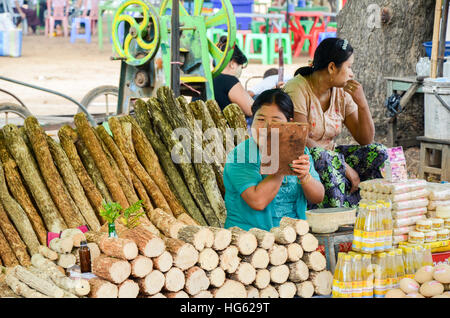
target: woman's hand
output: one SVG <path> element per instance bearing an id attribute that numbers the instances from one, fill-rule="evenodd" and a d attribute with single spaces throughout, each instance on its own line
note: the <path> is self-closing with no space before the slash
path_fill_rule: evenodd
<path id="1" fill-rule="evenodd" d="M 357 105 L 365 105 L 368 103 L 367 102 L 363 88 L 361 84 L 355 80 L 349 80 L 344 88 L 344 91 L 350 94 L 354 101 Z"/>
<path id="2" fill-rule="evenodd" d="M 357 191 L 359 187 L 360 182 L 360 178 L 356 170 L 355 170 L 347 164 L 345 164 L 346 166 L 346 170 L 345 174 L 348 180 L 350 181 L 351 185 L 350 193 L 353 193 Z"/>
<path id="3" fill-rule="evenodd" d="M 310 169 L 310 165 L 309 156 L 307 155 L 302 155 L 296 160 L 294 160 L 290 166 L 292 170 L 296 173 L 300 181 L 301 181 L 306 178 L 309 174 Z"/>

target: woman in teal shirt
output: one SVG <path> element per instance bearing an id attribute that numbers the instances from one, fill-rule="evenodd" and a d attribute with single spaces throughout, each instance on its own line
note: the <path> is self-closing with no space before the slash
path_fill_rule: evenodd
<path id="1" fill-rule="evenodd" d="M 227 216 L 225 228 L 236 226 L 246 230 L 257 228 L 268 230 L 279 225 L 281 218 L 286 216 L 298 219 L 306 219 L 305 213 L 308 201 L 314 205 L 322 202 L 324 195 L 324 188 L 320 181 L 319 176 L 315 170 L 309 150 L 305 148 L 305 154 L 293 161 L 291 168 L 298 175 L 294 176 L 273 175 L 269 176 L 261 175 L 260 170 L 261 163 L 259 149 L 257 142 L 260 129 L 272 122 L 287 122 L 292 120 L 294 107 L 291 98 L 280 89 L 273 89 L 261 93 L 252 106 L 253 119 L 252 130 L 252 137 L 243 142 L 228 154 L 224 170 L 225 200 L 227 211 Z"/>

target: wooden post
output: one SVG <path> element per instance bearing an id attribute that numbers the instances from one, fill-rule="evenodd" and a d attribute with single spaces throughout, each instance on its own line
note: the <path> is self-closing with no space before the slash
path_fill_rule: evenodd
<path id="1" fill-rule="evenodd" d="M 435 15 L 433 34 L 433 42 L 431 60 L 431 78 L 436 78 L 437 76 L 437 72 L 439 41 L 439 35 L 440 25 L 442 14 L 442 8 L 443 0 L 436 0 Z"/>
<path id="2" fill-rule="evenodd" d="M 442 77 L 444 76 L 443 71 L 444 73 L 444 64 L 445 60 L 444 59 L 446 47 L 446 42 L 447 28 L 449 12 L 449 0 L 444 0 L 442 18 L 442 20 L 440 32 L 440 39 L 438 52 L 437 67 L 437 77 Z"/>
<path id="3" fill-rule="evenodd" d="M 176 63 L 179 63 L 180 59 L 179 28 L 180 28 L 179 13 L 179 0 L 172 0 L 172 10 L 171 15 L 172 13 L 171 26 L 171 63 L 172 61 L 171 68 L 171 87 L 176 97 L 180 96 L 180 66 Z"/>

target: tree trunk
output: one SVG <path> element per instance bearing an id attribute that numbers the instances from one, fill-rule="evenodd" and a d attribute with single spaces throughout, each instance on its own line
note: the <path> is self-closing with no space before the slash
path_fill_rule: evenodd
<path id="1" fill-rule="evenodd" d="M 43 177 L 49 190 L 54 202 L 58 208 L 60 213 L 68 227 L 73 228 L 84 225 L 85 223 L 84 219 L 77 208 L 72 205 L 70 201 L 71 199 L 67 192 L 63 181 L 53 161 L 47 142 L 47 136 L 35 117 L 30 116 L 25 121 L 25 127 L 27 135 L 31 143 L 38 164 Z"/>
<path id="2" fill-rule="evenodd" d="M 137 298 L 137 297 L 139 293 L 139 285 L 135 282 L 132 280 L 128 279 L 122 283 L 118 286 L 118 298 Z"/>
<path id="3" fill-rule="evenodd" d="M 180 292 L 176 292 L 164 293 L 164 294 L 166 298 L 189 298 L 189 295 L 184 291 L 178 291 Z"/>
<path id="4" fill-rule="evenodd" d="M 233 129 L 233 131 L 235 138 L 235 146 L 242 142 L 249 138 L 249 135 L 247 131 L 247 123 L 245 119 L 245 115 L 241 109 L 237 104 L 231 104 L 224 108 L 223 113 L 227 121 L 229 126 Z"/>
<path id="5" fill-rule="evenodd" d="M 239 251 L 237 247 L 232 245 L 231 245 L 224 250 L 218 252 L 220 261 L 220 265 L 219 266 L 225 271 L 230 274 L 234 273 L 237 269 L 241 260 L 238 255 Z"/>
<path id="6" fill-rule="evenodd" d="M 32 273 L 23 267 L 19 265 L 13 269 L 14 275 L 21 281 L 26 284 L 32 288 L 45 295 L 52 297 L 59 298 L 63 297 L 64 292 L 61 288 L 57 287 L 54 283 L 47 280 L 42 279 Z"/>
<path id="7" fill-rule="evenodd" d="M 156 294 L 160 292 L 164 286 L 165 282 L 165 278 L 164 274 L 157 270 L 154 270 L 148 274 L 145 278 L 139 279 L 137 280 L 137 284 L 138 282 L 140 288 L 140 292 L 146 295 L 152 295 Z"/>
<path id="8" fill-rule="evenodd" d="M 246 286 L 247 294 L 247 298 L 260 298 L 259 290 L 253 286 Z"/>
<path id="9" fill-rule="evenodd" d="M 41 244 L 46 244 L 47 232 L 43 221 L 32 202 L 29 194 L 23 183 L 16 163 L 10 154 L 6 147 L 5 140 L 2 132 L 0 130 L 0 158 L 3 165 L 6 180 L 10 191 L 15 200 L 20 204 L 26 213 Z"/>
<path id="10" fill-rule="evenodd" d="M 300 244 L 296 243 L 292 243 L 288 245 L 287 244 L 288 260 L 290 262 L 296 262 L 300 260 L 303 256 L 304 255 L 303 250 Z"/>
<path id="11" fill-rule="evenodd" d="M 14 226 L 10 221 L 1 203 L 0 204 L 0 230 L 5 239 L 4 243 L 3 252 L 6 253 L 5 257 L 7 257 L 10 261 L 4 259 L 6 266 L 19 265 L 14 262 L 14 260 L 18 261 L 23 266 L 30 266 L 30 257 L 27 251 L 27 247 L 21 238 Z M 8 246 L 13 252 L 14 259 L 9 256 L 9 255 Z M 12 265 L 7 265 L 7 263 L 10 264 Z"/>
<path id="12" fill-rule="evenodd" d="M 205 103 L 213 120 L 216 126 L 222 134 L 223 140 L 223 145 L 227 155 L 234 147 L 234 141 L 229 129 L 230 129 L 226 120 L 220 108 L 215 100 L 209 100 Z"/>
<path id="13" fill-rule="evenodd" d="M 110 257 L 105 256 L 101 256 L 92 261 L 92 273 L 104 279 L 106 279 L 116 284 L 119 284 L 126 280 L 131 274 L 131 265 L 126 261 L 117 259 Z"/>
<path id="14" fill-rule="evenodd" d="M 215 251 L 211 248 L 205 248 L 199 253 L 199 257 L 198 264 L 201 268 L 207 271 L 211 271 L 216 268 L 219 264 L 219 257 L 216 251 Z"/>
<path id="15" fill-rule="evenodd" d="M 146 103 L 141 100 L 137 100 L 135 104 L 135 109 L 137 121 L 149 140 L 157 154 L 165 174 L 169 179 L 176 191 L 186 210 L 192 217 L 195 220 L 201 225 L 205 225 L 207 224 L 201 212 L 195 203 L 193 198 L 186 184 L 182 178 L 171 158 L 170 153 L 160 138 L 155 133 L 151 124 Z"/>
<path id="16" fill-rule="evenodd" d="M 276 266 L 284 264 L 287 260 L 288 256 L 287 248 L 286 247 L 282 245 L 274 244 L 268 251 L 270 264 Z"/>
<path id="17" fill-rule="evenodd" d="M 153 264 L 154 268 L 164 273 L 165 273 L 171 269 L 173 265 L 173 258 L 171 254 L 167 251 L 163 252 L 160 256 L 153 258 Z"/>
<path id="18" fill-rule="evenodd" d="M 223 285 L 220 288 L 212 289 L 211 292 L 213 294 L 214 298 L 246 298 L 247 296 L 247 292 L 245 287 L 242 283 L 228 279 L 227 279 Z"/>
<path id="19" fill-rule="evenodd" d="M 253 228 L 248 231 L 257 237 L 258 247 L 268 250 L 273 246 L 275 241 L 275 237 L 273 233 L 256 228 Z"/>
<path id="20" fill-rule="evenodd" d="M 214 241 L 213 246 L 212 246 L 214 250 L 219 251 L 223 250 L 228 247 L 231 243 L 232 235 L 231 231 L 228 230 L 223 228 L 212 227 L 208 227 L 214 234 Z"/>
<path id="21" fill-rule="evenodd" d="M 202 251 L 205 248 L 211 247 L 214 242 L 214 236 L 213 232 L 206 227 L 196 226 L 184 226 L 179 230 L 177 234 L 177 238 L 185 242 L 192 244 L 198 251 Z"/>
<path id="22" fill-rule="evenodd" d="M 39 254 L 40 254 L 50 260 L 53 261 L 57 260 L 58 256 L 58 254 L 54 251 L 47 247 L 48 246 L 41 245 L 39 248 Z"/>
<path id="23" fill-rule="evenodd" d="M 167 250 L 172 254 L 173 258 L 174 266 L 175 266 L 183 270 L 185 270 L 193 266 L 197 263 L 199 255 L 197 250 L 190 244 L 177 239 L 169 238 L 165 238 L 164 241 L 166 245 Z"/>
<path id="24" fill-rule="evenodd" d="M 135 120 L 135 119 L 130 116 L 126 116 L 120 119 L 125 120 L 132 124 L 132 138 L 135 149 L 139 158 L 146 170 L 156 183 L 166 199 L 175 217 L 177 217 L 186 212 L 186 211 L 170 188 L 166 177 L 162 169 L 158 158 L 155 153 L 151 144 Z"/>
<path id="25" fill-rule="evenodd" d="M 124 193 L 118 181 L 113 172 L 111 167 L 101 146 L 92 130 L 93 129 L 90 125 L 85 114 L 83 113 L 79 113 L 74 116 L 74 121 L 80 136 L 101 173 L 102 177 L 106 184 L 115 202 L 119 203 L 125 210 L 129 205 Z"/>
<path id="26" fill-rule="evenodd" d="M 132 260 L 137 257 L 138 253 L 138 249 L 136 244 L 133 240 L 120 238 L 109 237 L 105 237 L 99 241 L 101 242 L 96 242 L 99 246 L 101 251 L 107 255 L 121 259 L 128 260 Z"/>
<path id="27" fill-rule="evenodd" d="M 177 238 L 179 232 L 183 227 L 187 226 L 180 222 L 172 215 L 159 208 L 149 211 L 149 216 L 150 220 L 165 236 L 173 238 Z"/>
<path id="28" fill-rule="evenodd" d="M 261 290 L 265 288 L 270 284 L 271 278 L 270 271 L 267 269 L 258 269 L 260 270 L 256 270 L 256 274 L 254 284 L 259 290 Z"/>
<path id="29" fill-rule="evenodd" d="M 309 270 L 306 264 L 301 260 L 298 261 L 294 263 L 291 263 L 288 265 L 290 270 L 289 279 L 291 281 L 295 283 L 297 283 L 302 282 L 307 280 L 309 276 Z"/>
<path id="30" fill-rule="evenodd" d="M 14 266 L 19 265 L 19 263 L 15 255 L 1 229 L 0 230 L 0 258 L 3 262 L 5 266 L 10 267 Z"/>
<path id="31" fill-rule="evenodd" d="M 14 224 L 21 237 L 23 241 L 26 245 L 31 254 L 37 253 L 40 244 L 32 226 L 32 225 L 23 209 L 10 195 L 7 188 L 3 168 L 0 162 L 0 196 L 1 204 L 3 204 L 4 209 Z M 11 233 L 6 233 L 9 229 L 5 227 L 4 231 L 6 236 L 12 237 Z M 24 260 L 20 255 L 16 254 L 20 260 Z M 1 222 L 4 224 L 7 222 Z"/>
<path id="32" fill-rule="evenodd" d="M 29 189 L 37 205 L 48 230 L 54 232 L 58 232 L 67 228 L 67 226 L 54 203 L 41 176 L 36 162 L 30 150 L 21 136 L 17 127 L 13 125 L 7 125 L 3 127 L 3 131 L 7 147 L 10 153 L 14 158 Z"/>
<path id="33" fill-rule="evenodd" d="M 165 244 L 163 240 L 159 237 L 149 231 L 142 226 L 137 227 L 132 229 L 126 230 L 122 233 L 121 232 L 121 237 L 130 239 L 134 241 L 138 247 L 140 253 L 147 257 L 156 257 L 161 255 L 165 250 Z"/>
<path id="34" fill-rule="evenodd" d="M 187 213 L 181 213 L 177 218 L 178 221 L 182 222 L 187 225 L 201 225 L 196 221 Z"/>
<path id="35" fill-rule="evenodd" d="M 309 231 L 309 225 L 307 221 L 305 220 L 289 218 L 290 217 L 283 217 L 280 222 L 280 227 L 285 227 L 283 226 L 289 225 L 293 227 L 298 235 L 304 235 L 308 233 Z"/>
<path id="36" fill-rule="evenodd" d="M 275 287 L 271 286 L 273 285 L 268 285 L 268 286 L 261 290 L 260 291 L 260 297 L 263 298 L 279 298 L 279 296 L 278 292 Z"/>
<path id="37" fill-rule="evenodd" d="M 204 217 L 207 221 L 208 225 L 220 227 L 220 223 L 210 202 L 209 201 L 207 196 L 202 188 L 202 184 L 197 177 L 196 170 L 191 162 L 191 161 L 186 162 L 185 160 L 191 160 L 191 158 L 184 158 L 184 155 L 191 153 L 191 149 L 188 146 L 186 150 L 182 143 L 172 135 L 173 128 L 166 117 L 163 113 L 159 101 L 154 98 L 150 98 L 148 102 L 148 107 L 151 117 L 157 128 L 161 137 L 172 156 L 178 156 L 181 162 L 177 164 L 180 167 L 187 185 L 192 195 L 203 213 Z M 192 216 L 197 220 L 197 217 Z"/>
<path id="38" fill-rule="evenodd" d="M 67 269 L 71 267 L 76 264 L 76 256 L 72 254 L 59 254 L 58 260 L 57 261 L 57 265 L 63 267 L 61 268 Z"/>
<path id="39" fill-rule="evenodd" d="M 347 39 L 355 49 L 355 61 L 352 68 L 355 74 L 355 79 L 362 84 L 373 116 L 377 133 L 376 140 L 381 141 L 387 134 L 387 120 L 385 115 L 386 85 L 385 77 L 389 76 L 394 77 L 415 76 L 415 67 L 420 57 L 424 55 L 423 42 L 432 40 L 433 26 L 435 1 L 419 0 L 420 1 L 398 0 L 361 0 L 357 1 L 348 1 L 337 17 L 338 25 L 338 36 Z M 398 137 L 402 139 L 412 139 L 415 144 L 415 136 L 422 136 L 424 131 L 423 102 L 423 96 L 416 95 L 410 102 L 406 110 L 399 116 L 398 131 Z M 381 11 L 387 7 L 392 13 L 392 19 L 381 20 Z"/>
<path id="40" fill-rule="evenodd" d="M 269 266 L 268 268 L 270 272 L 271 280 L 271 282 L 278 284 L 282 284 L 286 282 L 288 280 L 290 273 L 289 268 L 287 265 L 283 264 L 284 265 L 274 266 Z"/>
<path id="41" fill-rule="evenodd" d="M 176 267 L 173 267 L 165 273 L 165 279 L 164 290 L 168 291 L 169 292 L 177 292 L 183 289 L 185 285 L 186 279 L 185 280 L 185 275 L 182 270 Z"/>
<path id="42" fill-rule="evenodd" d="M 304 252 L 311 252 L 315 251 L 318 247 L 318 241 L 316 237 L 310 233 L 309 233 L 299 237 L 298 238 L 296 242 L 300 244 Z"/>
<path id="43" fill-rule="evenodd" d="M 73 245 L 73 240 L 69 238 L 55 238 L 50 241 L 49 245 L 50 249 L 51 249 L 56 252 L 62 254 L 70 253 L 72 251 Z"/>
<path id="44" fill-rule="evenodd" d="M 237 246 L 239 250 L 239 253 L 243 255 L 249 255 L 253 253 L 256 249 L 258 244 L 256 237 L 251 233 L 243 230 L 237 227 L 232 227 L 230 229 L 232 233 L 232 244 Z"/>
<path id="45" fill-rule="evenodd" d="M 328 271 L 323 271 L 319 272 L 311 272 L 310 275 L 309 279 L 313 284 L 315 289 L 315 293 L 319 295 L 326 296 L 331 294 L 333 275 Z"/>
<path id="46" fill-rule="evenodd" d="M 210 285 L 213 287 L 219 288 L 220 287 L 224 284 L 226 279 L 226 275 L 225 271 L 222 268 L 218 267 L 210 271 L 206 272 L 207 276 L 210 281 Z"/>
<path id="47" fill-rule="evenodd" d="M 270 232 L 274 234 L 275 238 L 275 242 L 278 244 L 289 244 L 294 242 L 296 238 L 296 232 L 293 227 L 289 225 L 284 225 L 286 226 L 275 227 L 270 230 Z"/>
<path id="48" fill-rule="evenodd" d="M 67 238 L 72 240 L 74 248 L 75 247 L 80 247 L 81 243 L 81 242 L 85 240 L 85 235 L 80 229 L 76 228 L 77 229 L 67 229 L 61 232 L 60 238 L 64 239 Z M 100 225 L 98 229 L 99 231 L 100 227 Z M 90 229 L 94 231 L 96 230 Z"/>
<path id="49" fill-rule="evenodd" d="M 185 284 L 184 290 L 190 295 L 195 295 L 202 291 L 207 290 L 210 284 L 209 280 L 204 270 L 197 266 L 193 266 L 186 271 L 185 274 L 186 279 Z"/>
<path id="50" fill-rule="evenodd" d="M 108 121 L 110 128 L 113 133 L 113 137 L 117 145 L 126 159 L 128 164 L 133 171 L 143 184 L 147 192 L 153 200 L 156 206 L 162 209 L 168 213 L 173 214 L 164 196 L 158 186 L 138 160 L 131 140 L 130 142 L 127 137 L 128 135 L 117 117 L 111 117 Z M 124 123 L 125 126 L 128 125 L 130 137 L 131 137 L 131 123 Z"/>
<path id="51" fill-rule="evenodd" d="M 324 270 L 326 267 L 326 259 L 321 252 L 315 251 L 310 253 L 305 253 L 303 259 L 305 263 L 311 271 L 312 270 L 318 272 Z"/>
<path id="52" fill-rule="evenodd" d="M 243 257 L 243 260 L 249 263 L 256 269 L 262 269 L 267 268 L 268 265 L 270 260 L 269 257 L 267 250 L 261 248 L 257 248 L 251 255 Z"/>
<path id="53" fill-rule="evenodd" d="M 89 280 L 90 287 L 90 291 L 89 298 L 117 298 L 118 296 L 118 287 L 115 285 L 105 280 L 98 278 L 93 278 Z"/>
<path id="54" fill-rule="evenodd" d="M 285 283 L 275 286 L 280 298 L 294 298 L 297 292 L 297 289 L 295 284 L 291 282 L 285 282 Z"/>
<path id="55" fill-rule="evenodd" d="M 78 153 L 75 144 L 78 138 L 76 133 L 69 125 L 64 125 L 59 129 L 58 134 L 59 139 L 60 143 L 68 158 L 83 188 L 86 195 L 95 211 L 97 218 L 101 224 L 105 223 L 103 219 L 99 214 L 102 209 L 102 202 L 103 198 L 100 192 L 96 187 L 93 181 L 86 170 Z"/>
<path id="56" fill-rule="evenodd" d="M 130 262 L 131 266 L 131 275 L 134 277 L 139 278 L 143 278 L 149 274 L 153 269 L 153 263 L 152 259 L 149 258 L 142 255 L 140 255 Z"/>
<path id="57" fill-rule="evenodd" d="M 236 280 L 244 284 L 245 285 L 249 285 L 254 282 L 254 281 L 256 277 L 256 271 L 254 267 L 249 263 L 245 262 L 241 262 L 238 267 L 236 271 L 231 275 L 231 279 Z"/>
<path id="58" fill-rule="evenodd" d="M 302 298 L 311 298 L 314 294 L 314 286 L 311 281 L 306 281 L 295 285 L 297 286 L 297 295 Z"/>
<path id="59" fill-rule="evenodd" d="M 17 277 L 15 277 L 13 273 L 10 273 L 6 275 L 6 276 L 5 282 L 11 289 L 14 293 L 20 296 L 27 298 L 50 298 L 50 297 L 43 294 L 31 288 L 26 284 L 21 282 Z"/>

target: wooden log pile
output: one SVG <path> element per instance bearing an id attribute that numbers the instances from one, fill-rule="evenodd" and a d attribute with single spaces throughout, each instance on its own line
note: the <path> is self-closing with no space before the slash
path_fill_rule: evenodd
<path id="1" fill-rule="evenodd" d="M 331 274 L 326 271 L 323 256 L 317 252 L 317 241 L 305 221 L 283 219 L 279 227 L 268 232 L 256 229 L 245 231 L 238 228 L 223 229 L 226 213 L 223 195 L 222 164 L 217 159 L 247 137 L 244 113 L 231 104 L 222 116 L 216 114 L 217 106 L 214 102 L 188 104 L 184 98 L 176 99 L 169 88 L 158 89 L 157 96 L 146 101 L 138 100 L 135 105 L 136 118 L 129 116 L 109 118 L 110 133 L 104 126 L 92 127 L 83 113 L 75 115 L 75 128 L 65 125 L 58 132 L 59 142 L 47 137 L 35 118 L 29 116 L 23 129 L 8 124 L 0 130 L 0 263 L 9 268 L 5 282 L 13 294 L 24 297 L 284 297 L 322 295 L 331 294 Z M 103 202 L 117 202 L 125 209 L 137 201 L 142 199 L 144 215 L 137 227 L 130 229 L 116 222 L 118 238 L 107 238 L 107 224 L 100 214 Z M 215 126 L 219 128 L 221 140 L 210 143 L 221 149 L 222 153 L 209 162 L 191 160 L 209 145 L 205 142 L 184 144 L 172 134 L 179 127 L 192 136 Z M 73 287 L 66 278 L 68 270 L 79 263 L 78 252 L 81 240 L 86 238 L 91 251 L 92 271 L 98 277 Z M 173 162 L 173 154 L 189 154 L 187 161 Z M 62 234 L 46 245 L 46 231 Z M 91 230 L 84 234 L 75 227 L 87 224 Z M 228 128 L 240 129 L 231 134 Z"/>

